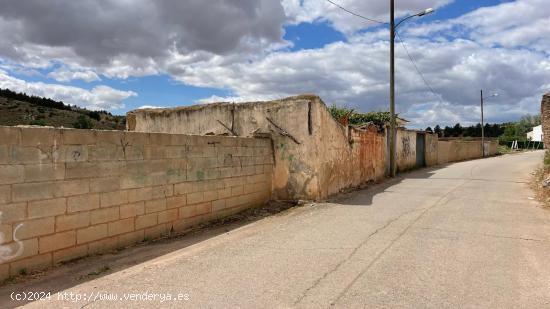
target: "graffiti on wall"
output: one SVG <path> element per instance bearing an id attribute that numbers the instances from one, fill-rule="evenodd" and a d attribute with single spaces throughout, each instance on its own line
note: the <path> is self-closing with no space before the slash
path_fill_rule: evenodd
<path id="1" fill-rule="evenodd" d="M 408 157 L 413 155 L 410 138 L 409 136 L 406 136 L 401 139 L 402 145 L 402 153 L 403 157 Z"/>
<path id="2" fill-rule="evenodd" d="M 10 246 L 5 244 L 5 237 L 4 233 L 0 232 L 0 262 L 11 260 L 19 256 L 23 253 L 23 245 L 21 241 L 16 237 L 17 230 L 24 225 L 21 223 L 14 228 L 12 236 L 14 241 L 17 245 L 17 249 L 15 250 Z M 0 212 L 0 224 L 2 217 L 2 212 Z"/>

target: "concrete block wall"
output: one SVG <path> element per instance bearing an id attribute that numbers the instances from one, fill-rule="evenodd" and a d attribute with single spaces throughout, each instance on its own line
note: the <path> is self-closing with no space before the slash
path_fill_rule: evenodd
<path id="1" fill-rule="evenodd" d="M 350 130 L 333 119 L 325 104 L 317 95 L 302 95 L 284 99 L 266 102 L 230 103 L 216 103 L 165 109 L 141 109 L 127 113 L 127 127 L 129 131 L 158 132 L 205 135 L 210 134 L 235 134 L 240 136 L 269 135 L 273 141 L 275 163 L 273 183 L 273 198 L 282 200 L 291 199 L 321 200 L 342 190 L 384 177 L 385 153 L 384 136 L 376 133 L 355 131 Z M 357 170 L 358 163 L 363 165 L 366 170 Z"/>
<path id="2" fill-rule="evenodd" d="M 125 246 L 164 234 L 184 230 L 195 224 L 221 217 L 262 204 L 270 199 L 272 187 L 273 154 L 270 139 L 108 131 L 18 127 L 0 127 L 0 237 L 0 279 L 26 271 L 45 268 L 64 261 Z"/>
<path id="3" fill-rule="evenodd" d="M 450 140 L 438 140 L 438 164 L 444 164 L 446 163 L 482 158 L 481 140 L 472 140 L 470 141 L 466 140 L 452 139 Z M 485 141 L 486 156 L 492 156 L 498 153 L 498 141 Z"/>

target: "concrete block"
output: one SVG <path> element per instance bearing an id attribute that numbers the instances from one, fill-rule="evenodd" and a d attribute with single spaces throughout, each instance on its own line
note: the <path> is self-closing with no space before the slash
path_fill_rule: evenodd
<path id="1" fill-rule="evenodd" d="M 10 224 L 0 224 L 0 234 L 3 235 L 4 239 L 3 238 L 3 243 L 7 243 L 12 241 L 13 239 L 12 235 L 13 237 L 12 225 Z"/>
<path id="2" fill-rule="evenodd" d="M 208 191 L 203 192 L 203 193 L 204 198 L 203 201 L 210 201 L 217 200 L 218 198 L 218 190 L 210 190 Z"/>
<path id="3" fill-rule="evenodd" d="M 0 145 L 0 164 L 5 164 L 9 163 L 10 159 L 9 153 L 10 155 L 9 145 Z"/>
<path id="4" fill-rule="evenodd" d="M 118 220 L 120 216 L 119 215 L 119 208 L 120 207 L 116 206 L 115 207 L 105 208 L 98 209 L 90 211 L 90 215 L 91 225 L 96 225 L 96 224 L 108 222 Z"/>
<path id="5" fill-rule="evenodd" d="M 184 183 L 180 183 L 174 184 L 174 194 L 177 195 L 186 195 L 184 194 L 200 191 L 199 188 L 199 184 L 191 182 L 182 182 Z"/>
<path id="6" fill-rule="evenodd" d="M 76 244 L 76 231 L 67 231 L 67 232 L 52 234 L 54 235 L 44 236 L 39 238 L 39 252 L 44 253 L 73 246 Z"/>
<path id="7" fill-rule="evenodd" d="M 145 237 L 152 239 L 158 238 L 164 235 L 168 234 L 169 230 L 168 226 L 164 224 L 162 224 L 149 228 L 145 229 L 144 233 Z"/>
<path id="8" fill-rule="evenodd" d="M 90 212 L 80 212 L 80 213 L 65 215 L 57 216 L 55 220 L 56 220 L 56 232 L 74 229 L 85 227 L 90 225 Z"/>
<path id="9" fill-rule="evenodd" d="M 145 212 L 147 213 L 151 213 L 161 211 L 166 209 L 166 199 L 164 198 L 160 198 L 162 199 L 150 200 L 145 202 Z"/>
<path id="10" fill-rule="evenodd" d="M 231 178 L 223 179 L 223 181 L 225 185 L 226 188 L 245 184 L 247 178 L 245 177 L 233 177 Z"/>
<path id="11" fill-rule="evenodd" d="M 22 165 L 0 165 L 0 184 L 12 184 L 24 182 L 24 166 Z"/>
<path id="12" fill-rule="evenodd" d="M 234 197 L 233 197 L 226 199 L 226 208 L 232 208 L 243 204 L 243 202 L 241 198 L 241 196 L 236 196 Z"/>
<path id="13" fill-rule="evenodd" d="M 125 158 L 125 153 L 126 149 L 119 144 L 100 144 L 88 146 L 89 158 L 90 161 L 103 161 L 124 160 Z"/>
<path id="14" fill-rule="evenodd" d="M 92 226 L 77 230 L 77 244 L 80 244 L 89 242 L 97 240 L 104 238 L 106 238 L 108 234 L 108 226 L 105 222 L 105 224 L 94 225 Z"/>
<path id="15" fill-rule="evenodd" d="M 88 253 L 91 254 L 99 254 L 109 252 L 115 250 L 118 246 L 118 237 L 114 236 L 116 237 L 112 237 L 95 241 L 88 244 Z"/>
<path id="16" fill-rule="evenodd" d="M 181 146 L 185 146 L 190 145 L 190 136 L 185 134 L 170 134 L 170 145 Z"/>
<path id="17" fill-rule="evenodd" d="M 54 157 L 54 161 L 65 162 L 83 162 L 88 160 L 89 156 L 88 150 L 87 146 L 83 145 L 62 145 L 57 147 Z"/>
<path id="18" fill-rule="evenodd" d="M 180 196 L 176 196 L 167 198 L 166 203 L 166 207 L 169 209 L 182 207 L 186 205 L 187 205 L 187 203 L 186 196 L 184 195 Z"/>
<path id="19" fill-rule="evenodd" d="M 227 198 L 231 196 L 232 196 L 232 189 L 230 186 L 229 188 L 219 189 L 218 192 L 218 198 L 222 199 Z"/>
<path id="20" fill-rule="evenodd" d="M 55 199 L 35 201 L 29 202 L 28 207 L 28 218 L 37 218 L 53 216 L 64 214 L 66 211 L 66 198 L 57 198 Z"/>
<path id="21" fill-rule="evenodd" d="M 90 130 L 66 129 L 61 131 L 62 138 L 63 144 L 90 145 L 96 143 L 96 132 L 98 131 Z"/>
<path id="22" fill-rule="evenodd" d="M 141 132 L 131 132 L 125 131 L 124 134 L 124 138 L 127 143 L 131 146 L 139 145 L 141 146 L 146 145 L 150 143 L 150 135 L 149 133 Z"/>
<path id="23" fill-rule="evenodd" d="M 106 175 L 101 175 L 100 170 L 97 163 L 83 162 L 66 162 L 66 172 L 65 179 L 92 178 L 99 178 L 97 177 L 108 176 Z"/>
<path id="24" fill-rule="evenodd" d="M 97 131 L 96 132 L 96 139 L 97 143 L 95 144 L 108 145 L 106 144 L 120 145 L 128 143 L 125 136 L 125 132 L 123 131 L 111 130 L 99 130 Z"/>
<path id="25" fill-rule="evenodd" d="M 54 194 L 57 197 L 65 197 L 85 194 L 90 192 L 89 187 L 90 179 L 79 179 L 77 180 L 56 181 L 54 184 L 55 189 Z"/>
<path id="26" fill-rule="evenodd" d="M 54 217 L 48 217 L 44 218 L 25 221 L 21 227 L 17 231 L 17 235 L 16 235 L 18 239 L 26 239 L 30 238 L 54 233 L 55 227 L 55 222 Z"/>
<path id="27" fill-rule="evenodd" d="M 123 205 L 120 206 L 120 218 L 123 219 L 128 218 L 132 218 L 137 216 L 142 215 L 145 213 L 145 202 L 141 201 L 143 202 L 139 202 Z"/>
<path id="28" fill-rule="evenodd" d="M 1 264 L 0 267 L 0 282 L 5 280 L 9 278 L 10 277 L 9 268 L 9 264 Z"/>
<path id="29" fill-rule="evenodd" d="M 12 185 L 12 193 L 13 201 L 18 202 L 23 201 L 27 201 L 43 199 L 49 199 L 54 197 L 55 187 L 54 182 L 41 182 L 37 183 L 28 183 L 16 184 Z"/>
<path id="30" fill-rule="evenodd" d="M 60 180 L 64 178 L 65 174 L 65 164 L 33 164 L 29 165 L 24 165 L 24 182 L 35 182 L 56 180 Z M 0 168 L 0 174 L 1 172 L 1 166 Z"/>
<path id="31" fill-rule="evenodd" d="M 8 223 L 25 220 L 26 218 L 26 213 L 27 203 L 16 203 L 14 204 L 0 204 L 0 210 L 1 214 L 0 221 L 2 223 Z"/>
<path id="32" fill-rule="evenodd" d="M 56 139 L 56 143 L 59 144 L 59 137 L 56 133 L 57 129 L 47 128 L 21 128 L 21 145 L 26 146 L 33 146 L 42 145 L 49 146 L 54 145 L 54 136 Z"/>
<path id="33" fill-rule="evenodd" d="M 131 233 L 122 234 L 118 236 L 118 247 L 124 247 L 132 245 L 137 243 L 143 241 L 144 237 L 144 230 L 138 230 L 140 231 L 129 232 Z"/>
<path id="34" fill-rule="evenodd" d="M 15 127 L 0 127 L 0 140 L 2 144 L 11 145 L 19 145 L 21 142 L 21 128 Z"/>
<path id="35" fill-rule="evenodd" d="M 173 185 L 164 185 L 160 186 L 156 186 L 151 188 L 151 197 L 152 199 L 163 198 L 167 198 L 174 195 L 173 194 L 174 192 Z"/>
<path id="36" fill-rule="evenodd" d="M 239 186 L 235 186 L 231 187 L 231 196 L 238 196 L 243 194 L 244 192 L 243 185 L 237 185 Z"/>
<path id="37" fill-rule="evenodd" d="M 169 145 L 171 144 L 172 134 L 158 133 L 150 133 L 149 136 L 149 143 L 152 145 L 156 145 L 160 146 Z"/>
<path id="38" fill-rule="evenodd" d="M 158 224 L 164 223 L 177 220 L 178 218 L 178 209 L 171 209 L 163 211 L 162 211 L 158 213 Z"/>
<path id="39" fill-rule="evenodd" d="M 10 263 L 10 275 L 13 276 L 18 275 L 23 269 L 27 272 L 31 272 L 35 270 L 41 270 L 52 266 L 52 253 L 43 254 L 31 257 L 14 262 Z"/>
<path id="40" fill-rule="evenodd" d="M 53 263 L 56 264 L 76 259 L 82 257 L 86 256 L 88 253 L 88 246 L 86 245 L 82 245 L 74 247 L 73 247 L 60 250 L 53 252 Z"/>
<path id="41" fill-rule="evenodd" d="M 109 207 L 115 205 L 127 204 L 128 202 L 128 191 L 114 191 L 112 192 L 101 193 L 100 196 L 100 207 L 104 208 L 105 207 Z"/>
<path id="42" fill-rule="evenodd" d="M 115 191 L 120 189 L 120 184 L 119 177 L 114 176 L 116 177 L 106 177 L 95 179 L 90 179 L 90 192 L 97 193 Z"/>
<path id="43" fill-rule="evenodd" d="M 146 158 L 145 149 L 143 145 L 134 145 L 132 146 L 128 146 L 124 148 L 123 155 L 125 160 L 143 160 Z"/>
<path id="44" fill-rule="evenodd" d="M 184 207 L 179 208 L 179 218 L 183 219 L 193 217 L 204 214 L 210 213 L 211 211 L 211 202 L 205 202 L 207 203 L 203 203 L 194 205 L 188 205 Z"/>
<path id="45" fill-rule="evenodd" d="M 134 218 L 130 218 L 121 220 L 109 223 L 108 228 L 108 235 L 111 236 L 122 234 L 134 231 Z"/>
<path id="46" fill-rule="evenodd" d="M 39 245 L 38 238 L 33 238 L 31 239 L 24 240 L 17 242 L 12 242 L 8 244 L 2 244 L 3 248 L 7 248 L 9 255 L 20 253 L 10 260 L 13 261 L 23 259 L 28 257 L 37 255 L 39 252 Z"/>
<path id="47" fill-rule="evenodd" d="M 148 214 L 141 216 L 136 217 L 135 220 L 135 229 L 137 230 L 153 226 L 157 224 L 157 214 L 155 213 L 151 213 L 153 214 Z"/>
<path id="48" fill-rule="evenodd" d="M 223 199 L 220 200 L 212 201 L 212 211 L 213 213 L 218 212 L 224 209 L 225 209 L 226 205 L 225 200 Z"/>
<path id="49" fill-rule="evenodd" d="M 47 164 L 53 162 L 53 153 L 52 146 L 39 146 L 33 147 L 12 145 L 10 148 L 9 159 L 9 163 L 14 164 Z"/>
<path id="50" fill-rule="evenodd" d="M 89 210 L 96 209 L 100 207 L 100 203 L 99 194 L 88 194 L 71 197 L 67 198 L 67 211 L 70 213 Z"/>
<path id="51" fill-rule="evenodd" d="M 187 194 L 187 203 L 190 204 L 196 204 L 204 201 L 204 193 L 202 192 L 194 192 L 196 193 L 191 193 Z"/>
<path id="52" fill-rule="evenodd" d="M 143 201 L 147 200 L 152 199 L 152 187 L 147 187 L 143 188 L 139 188 L 133 189 L 128 190 L 128 201 L 129 203 L 133 203 L 139 201 Z"/>

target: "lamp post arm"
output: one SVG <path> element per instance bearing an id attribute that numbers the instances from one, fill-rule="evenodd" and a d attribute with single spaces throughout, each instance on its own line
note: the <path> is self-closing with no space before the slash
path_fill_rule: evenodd
<path id="1" fill-rule="evenodd" d="M 411 18 L 418 16 L 418 14 L 414 14 L 416 15 L 411 15 L 407 17 L 406 17 L 401 20 L 394 26 L 394 30 L 398 30 L 396 29 L 405 21 Z"/>

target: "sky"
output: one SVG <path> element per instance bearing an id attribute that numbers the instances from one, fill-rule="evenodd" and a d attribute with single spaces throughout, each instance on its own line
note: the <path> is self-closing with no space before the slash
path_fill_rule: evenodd
<path id="1" fill-rule="evenodd" d="M 349 14 L 325 0 L 78 0 L 28 0 L 24 1 L 0 0 L 0 87 L 46 97 L 92 109 L 102 109 L 118 115 L 140 107 L 169 107 L 221 101 L 237 102 L 275 99 L 305 93 L 316 93 L 328 105 L 334 104 L 364 112 L 389 110 L 389 31 L 387 25 L 368 21 Z M 423 128 L 436 125 L 473 124 L 480 121 L 480 89 L 490 96 L 485 103 L 485 121 L 490 122 L 513 121 L 526 114 L 539 113 L 541 96 L 550 91 L 550 11 L 547 0 L 396 0 L 396 19 L 400 19 L 430 7 L 436 9 L 434 14 L 410 19 L 399 27 L 396 49 L 396 111 L 410 122 L 410 127 Z M 339 5 L 363 16 L 383 22 L 389 21 L 389 0 L 331 0 Z"/>

